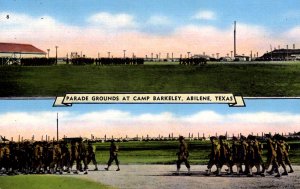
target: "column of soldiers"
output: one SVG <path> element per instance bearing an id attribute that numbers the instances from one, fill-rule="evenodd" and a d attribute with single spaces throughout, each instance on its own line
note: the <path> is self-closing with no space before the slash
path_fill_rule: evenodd
<path id="1" fill-rule="evenodd" d="M 290 162 L 288 154 L 289 150 L 289 145 L 285 141 L 285 137 L 276 134 L 273 138 L 269 135 L 266 136 L 267 160 L 264 164 L 262 157 L 263 146 L 261 142 L 259 142 L 255 136 L 249 135 L 248 137 L 242 136 L 239 139 L 233 136 L 231 144 L 227 141 L 225 136 L 214 137 L 210 137 L 211 145 L 211 152 L 209 156 L 208 168 L 206 174 L 209 175 L 211 174 L 211 168 L 215 165 L 218 171 L 214 172 L 217 176 L 221 176 L 221 170 L 224 165 L 228 166 L 227 174 L 233 174 L 233 166 L 237 166 L 237 175 L 243 174 L 247 174 L 247 176 L 253 176 L 252 168 L 256 167 L 257 172 L 255 173 L 264 177 L 267 173 L 271 175 L 276 173 L 275 177 L 280 177 L 282 175 L 288 175 L 286 165 L 290 168 L 289 173 L 294 172 Z M 280 165 L 283 169 L 285 171 L 281 174 L 279 170 Z M 266 171 L 270 168 L 271 166 L 271 171 Z M 244 165 L 244 170 L 242 166 L 242 165 Z"/>
<path id="2" fill-rule="evenodd" d="M 0 144 L 0 173 L 12 174 L 24 173 L 22 174 L 37 173 L 57 173 L 61 174 L 65 172 L 77 174 L 81 171 L 87 174 L 88 168 L 88 163 L 93 162 L 96 171 L 98 169 L 94 150 L 91 142 L 86 143 L 81 141 L 72 141 L 70 145 L 64 141 L 42 142 L 32 142 L 26 141 L 18 143 L 12 142 Z M 215 165 L 218 169 L 213 173 L 220 177 L 222 168 L 225 164 L 228 167 L 227 174 L 233 174 L 233 167 L 236 166 L 236 175 L 245 174 L 248 176 L 253 176 L 253 167 L 256 167 L 256 174 L 263 176 L 267 173 L 271 175 L 276 174 L 275 176 L 288 175 L 287 166 L 289 167 L 289 173 L 294 172 L 289 158 L 289 145 L 285 142 L 286 138 L 278 134 L 273 137 L 266 135 L 267 161 L 264 163 L 262 158 L 263 146 L 261 142 L 257 140 L 257 137 L 250 135 L 247 137 L 241 135 L 239 139 L 234 136 L 230 142 L 225 136 L 214 137 L 210 137 L 211 145 L 211 151 L 207 168 L 206 175 L 210 175 L 212 167 Z M 179 175 L 180 165 L 184 162 L 188 170 L 188 174 L 190 174 L 190 165 L 188 160 L 189 156 L 188 146 L 183 137 L 179 136 L 179 150 L 176 155 L 178 156 L 176 174 Z M 118 147 L 113 140 L 111 140 L 110 151 L 110 156 L 106 170 L 108 170 L 114 160 L 117 166 L 117 171 L 120 171 L 118 156 Z M 280 165 L 284 171 L 281 175 L 279 170 Z M 72 168 L 75 163 L 75 169 Z M 270 168 L 270 171 L 266 171 Z"/>
<path id="3" fill-rule="evenodd" d="M 207 63 L 207 60 L 204 58 L 180 58 L 179 60 L 179 64 L 184 65 L 202 65 Z"/>
<path id="4" fill-rule="evenodd" d="M 144 64 L 144 59 L 140 58 L 97 58 L 99 59 L 95 59 L 95 61 L 96 65 L 139 65 Z"/>
<path id="5" fill-rule="evenodd" d="M 98 170 L 93 147 L 90 142 L 86 143 L 81 141 L 71 142 L 71 146 L 67 143 L 63 141 L 44 142 L 35 142 L 25 141 L 17 143 L 16 142 L 2 143 L 0 145 L 0 173 L 4 173 L 12 175 L 20 173 L 26 174 L 35 173 L 61 173 L 66 172 L 70 173 L 72 171 L 77 175 L 79 171 L 83 171 L 87 175 L 88 165 L 91 161 L 95 166 L 95 170 Z M 74 163 L 76 164 L 75 169 L 72 169 Z"/>

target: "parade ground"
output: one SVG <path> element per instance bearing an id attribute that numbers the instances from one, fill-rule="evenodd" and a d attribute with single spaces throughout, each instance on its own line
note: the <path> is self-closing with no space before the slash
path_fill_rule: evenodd
<path id="1" fill-rule="evenodd" d="M 300 87 L 299 82 L 300 66 L 299 62 L 285 63 L 255 62 L 257 63 L 241 63 L 237 62 L 231 63 L 213 63 L 209 62 L 207 65 L 195 66 L 189 66 L 181 65 L 177 62 L 172 64 L 160 63 L 154 63 L 142 65 L 124 65 L 100 66 L 92 65 L 80 66 L 68 65 L 46 66 L 0 66 L 0 73 L 3 77 L 0 83 L 1 87 L 0 92 L 0 97 L 53 97 L 59 95 L 63 95 L 68 92 L 89 92 L 93 93 L 102 92 L 133 92 L 156 93 L 160 92 L 169 93 L 190 93 L 205 92 L 207 93 L 226 92 L 254 97 L 292 97 L 300 95 Z"/>
<path id="2" fill-rule="evenodd" d="M 248 177 L 244 175 L 239 177 L 236 175 L 230 176 L 226 175 L 224 169 L 221 177 L 212 176 L 205 176 L 206 165 L 195 165 L 191 166 L 191 176 L 187 175 L 187 170 L 183 163 L 179 177 L 174 174 L 176 170 L 176 165 L 120 165 L 121 171 L 115 171 L 116 167 L 113 165 L 109 171 L 104 171 L 104 165 L 99 165 L 99 171 L 91 171 L 86 175 L 76 175 L 72 174 L 66 176 L 71 177 L 75 177 L 101 183 L 116 188 L 159 188 L 163 189 L 186 188 L 239 188 L 300 188 L 300 166 L 294 166 L 295 172 L 288 175 L 277 178 L 273 176 L 266 175 L 266 177 L 256 176 L 252 177 Z M 236 171 L 235 166 L 233 171 Z"/>

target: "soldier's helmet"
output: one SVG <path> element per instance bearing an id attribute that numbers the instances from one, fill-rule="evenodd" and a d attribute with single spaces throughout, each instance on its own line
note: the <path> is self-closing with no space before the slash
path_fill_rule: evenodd
<path id="1" fill-rule="evenodd" d="M 271 134 L 265 134 L 265 137 L 268 138 L 272 138 Z"/>
<path id="2" fill-rule="evenodd" d="M 221 140 L 226 140 L 228 138 L 226 136 L 222 135 L 220 135 L 219 138 Z"/>
<path id="3" fill-rule="evenodd" d="M 233 136 L 232 139 L 233 141 L 237 141 L 239 139 L 237 137 Z"/>
<path id="4" fill-rule="evenodd" d="M 218 138 L 214 136 L 211 136 L 210 139 L 210 141 L 212 141 Z"/>
<path id="5" fill-rule="evenodd" d="M 253 140 L 253 135 L 250 135 L 250 133 L 247 137 L 248 140 Z"/>
<path id="6" fill-rule="evenodd" d="M 279 140 L 283 137 L 279 134 L 275 134 L 273 138 L 276 140 Z"/>
<path id="7" fill-rule="evenodd" d="M 246 140 L 246 137 L 243 135 L 241 135 L 240 138 L 242 140 Z"/>
<path id="8" fill-rule="evenodd" d="M 184 140 L 184 137 L 183 136 L 179 136 L 178 140 L 180 141 Z"/>

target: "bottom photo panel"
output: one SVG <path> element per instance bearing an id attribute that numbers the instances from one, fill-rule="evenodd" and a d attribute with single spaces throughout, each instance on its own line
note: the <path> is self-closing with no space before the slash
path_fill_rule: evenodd
<path id="1" fill-rule="evenodd" d="M 225 104 L 77 104 L 67 107 L 52 107 L 54 99 L 14 100 L 0 100 L 0 189 L 17 189 L 90 188 L 269 188 L 300 188 L 300 99 L 257 99 L 245 98 L 246 107 L 230 107 Z"/>

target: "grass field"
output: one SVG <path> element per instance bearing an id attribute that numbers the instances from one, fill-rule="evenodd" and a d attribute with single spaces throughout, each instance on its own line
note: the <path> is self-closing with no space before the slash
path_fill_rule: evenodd
<path id="1" fill-rule="evenodd" d="M 128 142 L 118 143 L 120 149 L 119 154 L 119 159 L 122 164 L 175 164 L 177 158 L 176 154 L 178 151 L 178 141 L 158 141 L 140 142 Z M 189 159 L 192 164 L 207 164 L 208 160 L 208 156 L 210 152 L 211 146 L 209 141 L 188 141 L 190 155 Z M 109 147 L 110 143 L 96 143 L 96 153 L 97 161 L 101 164 L 106 164 L 108 160 L 109 156 Z M 290 159 L 293 164 L 300 164 L 300 142 L 291 142 L 290 144 L 291 148 L 290 153 Z M 266 161 L 266 150 L 264 150 L 264 161 Z"/>
<path id="2" fill-rule="evenodd" d="M 55 189 L 81 189 L 85 188 L 94 189 L 106 189 L 113 188 L 111 187 L 87 180 L 67 177 L 58 176 L 44 175 L 21 175 L 19 176 L 4 176 L 0 177 L 0 189 Z"/>
<path id="3" fill-rule="evenodd" d="M 169 64 L 151 63 L 146 63 L 145 65 L 133 66 L 94 66 L 96 65 L 84 66 L 61 65 L 55 66 L 35 67 L 1 66 L 0 71 L 1 78 L 0 83 L 0 96 L 4 97 L 21 96 L 31 97 L 38 96 L 42 97 L 63 95 L 67 92 L 165 92 L 190 93 L 194 92 L 205 93 L 225 92 L 239 94 L 252 97 L 261 96 L 274 96 L 278 97 L 283 96 L 300 96 L 300 63 L 282 64 L 253 63 L 249 64 L 241 63 L 232 63 L 228 64 L 222 63 L 209 63 L 203 66 L 189 66 Z"/>

